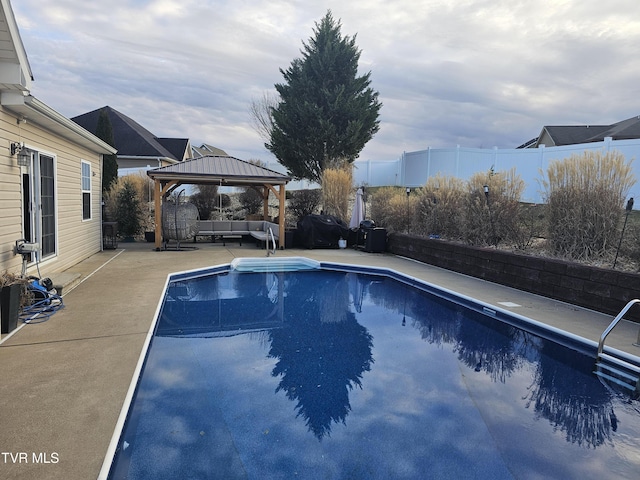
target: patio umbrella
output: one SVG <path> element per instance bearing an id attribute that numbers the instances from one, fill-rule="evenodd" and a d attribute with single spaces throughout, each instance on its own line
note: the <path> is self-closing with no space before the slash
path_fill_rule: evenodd
<path id="1" fill-rule="evenodd" d="M 351 229 L 355 229 L 359 228 L 360 224 L 364 219 L 364 210 L 363 193 L 362 188 L 358 188 L 354 205 L 352 215 L 349 226 Z"/>

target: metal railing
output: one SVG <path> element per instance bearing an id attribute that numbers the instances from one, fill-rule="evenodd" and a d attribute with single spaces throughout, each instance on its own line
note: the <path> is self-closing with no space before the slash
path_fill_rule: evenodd
<path id="1" fill-rule="evenodd" d="M 619 322 L 630 308 L 636 303 L 640 303 L 640 299 L 636 299 L 629 301 L 626 305 L 603 332 L 600 338 L 598 346 L 598 357 L 603 353 L 604 343 L 608 335 Z M 640 333 L 639 331 L 638 342 L 640 344 Z"/>
<path id="2" fill-rule="evenodd" d="M 267 257 L 271 254 L 276 254 L 276 248 L 277 250 L 275 237 L 273 231 L 271 227 L 268 227 L 267 234 L 266 246 L 267 252 Z M 272 242 L 273 250 L 269 249 L 269 238 L 270 240 L 271 238 Z"/>

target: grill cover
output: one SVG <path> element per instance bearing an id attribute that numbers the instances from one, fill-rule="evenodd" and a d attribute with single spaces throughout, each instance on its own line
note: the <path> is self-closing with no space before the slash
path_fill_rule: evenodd
<path id="1" fill-rule="evenodd" d="M 349 234 L 349 229 L 346 223 L 336 217 L 325 215 L 307 215 L 298 221 L 297 228 L 298 239 L 302 245 L 307 248 L 338 248 L 338 242 L 340 238 L 347 239 Z"/>

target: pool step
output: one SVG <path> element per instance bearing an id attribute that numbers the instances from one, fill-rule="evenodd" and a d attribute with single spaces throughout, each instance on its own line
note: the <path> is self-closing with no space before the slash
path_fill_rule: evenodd
<path id="1" fill-rule="evenodd" d="M 640 367 L 630 363 L 618 357 L 603 353 L 601 353 L 598 358 L 595 365 L 596 369 L 593 373 L 624 388 L 634 392 L 640 391 Z"/>
<path id="2" fill-rule="evenodd" d="M 320 263 L 310 259 L 302 257 L 260 257 L 256 258 L 236 258 L 231 263 L 231 269 L 240 272 L 280 272 L 287 271 L 310 270 L 320 268 Z"/>

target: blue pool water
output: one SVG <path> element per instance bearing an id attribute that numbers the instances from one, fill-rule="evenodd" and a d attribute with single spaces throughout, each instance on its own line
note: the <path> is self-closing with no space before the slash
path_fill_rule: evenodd
<path id="1" fill-rule="evenodd" d="M 448 479 L 574 479 L 640 478 L 640 402 L 601 383 L 592 373 L 594 360 L 587 347 L 571 349 L 482 313 L 482 309 L 454 302 L 386 275 L 348 271 L 315 270 L 294 272 L 224 273 L 170 282 L 141 375 L 111 469 L 111 479 Z"/>

